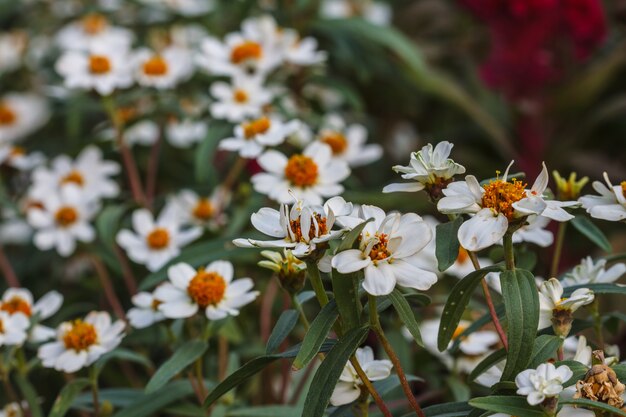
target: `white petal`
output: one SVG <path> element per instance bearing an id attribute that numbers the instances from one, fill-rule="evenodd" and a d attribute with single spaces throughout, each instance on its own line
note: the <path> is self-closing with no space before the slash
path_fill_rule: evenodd
<path id="1" fill-rule="evenodd" d="M 496 215 L 489 209 L 483 209 L 469 220 L 463 223 L 459 229 L 458 235 L 461 245 L 468 250 L 475 252 L 491 246 L 500 241 L 508 228 L 508 222 L 505 216 L 501 214 Z"/>

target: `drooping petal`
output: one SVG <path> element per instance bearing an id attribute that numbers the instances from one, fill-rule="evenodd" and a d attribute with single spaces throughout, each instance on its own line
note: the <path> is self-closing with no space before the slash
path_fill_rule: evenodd
<path id="1" fill-rule="evenodd" d="M 490 209 L 483 209 L 469 220 L 463 223 L 459 229 L 458 234 L 459 240 L 462 246 L 467 250 L 475 252 L 489 247 L 500 241 L 508 229 L 508 220 L 503 214 L 496 214 Z"/>

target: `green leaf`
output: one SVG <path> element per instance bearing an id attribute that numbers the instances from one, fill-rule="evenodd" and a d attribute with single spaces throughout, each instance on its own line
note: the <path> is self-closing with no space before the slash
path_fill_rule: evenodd
<path id="1" fill-rule="evenodd" d="M 473 291 L 487 273 L 492 272 L 501 271 L 501 265 L 493 265 L 472 272 L 455 284 L 450 293 L 443 311 L 438 336 L 438 347 L 440 351 L 446 351 L 463 313 L 472 296 Z"/>
<path id="2" fill-rule="evenodd" d="M 471 393 L 470 389 L 466 383 L 456 376 L 452 375 L 445 378 L 445 382 L 448 387 L 454 401 L 460 402 L 469 400 Z"/>
<path id="3" fill-rule="evenodd" d="M 439 404 L 427 407 L 423 409 L 424 413 L 427 417 L 466 417 L 473 408 L 466 402 L 453 402 L 451 403 Z M 416 412 L 411 412 L 402 416 L 403 417 L 414 417 Z"/>
<path id="4" fill-rule="evenodd" d="M 282 312 L 268 340 L 265 353 L 270 354 L 275 352 L 293 329 L 297 323 L 299 318 L 299 314 L 296 310 L 290 309 Z"/>
<path id="5" fill-rule="evenodd" d="M 525 397 L 515 396 L 491 396 L 489 397 L 480 397 L 470 400 L 469 403 L 473 407 L 489 411 L 503 413 L 513 415 L 517 417 L 545 417 L 545 413 L 537 407 L 530 406 Z"/>
<path id="6" fill-rule="evenodd" d="M 331 276 L 334 297 L 341 319 L 341 327 L 344 332 L 359 327 L 361 323 L 360 318 L 362 310 L 362 306 L 358 296 L 359 280 L 359 275 L 363 273 L 361 271 L 348 274 L 342 274 L 333 269 Z"/>
<path id="7" fill-rule="evenodd" d="M 361 223 L 348 232 L 343 238 L 336 249 L 335 254 L 350 249 L 354 248 L 356 242 L 357 244 L 360 237 L 361 233 L 365 227 L 368 223 L 374 220 L 373 218 L 370 218 L 365 221 Z"/>
<path id="8" fill-rule="evenodd" d="M 95 222 L 99 237 L 105 247 L 110 250 L 114 249 L 115 241 L 115 237 L 118 230 L 120 221 L 127 207 L 124 205 L 114 205 L 105 207 L 100 213 Z"/>
<path id="9" fill-rule="evenodd" d="M 24 398 L 28 404 L 28 409 L 32 417 L 43 417 L 43 412 L 39 400 L 38 395 L 35 389 L 28 379 L 27 376 L 21 373 L 17 373 L 14 378 L 17 385 Z"/>
<path id="10" fill-rule="evenodd" d="M 424 346 L 419 327 L 414 314 L 409 304 L 401 292 L 396 287 L 389 296 L 389 297 L 398 315 L 409 331 L 418 345 Z"/>
<path id="11" fill-rule="evenodd" d="M 292 365 L 292 369 L 297 370 L 301 369 L 305 366 L 315 357 L 330 331 L 338 316 L 338 309 L 334 300 L 330 300 L 330 302 L 322 308 L 311 324 L 309 329 L 302 342 L 301 347 Z"/>
<path id="12" fill-rule="evenodd" d="M 90 381 L 86 378 L 78 378 L 66 384 L 63 388 L 55 401 L 48 417 L 63 417 L 70 408 L 77 395 L 83 390 L 90 385 Z"/>
<path id="13" fill-rule="evenodd" d="M 438 269 L 442 272 L 446 270 L 455 263 L 458 257 L 460 245 L 457 237 L 459 228 L 463 222 L 463 218 L 459 216 L 452 221 L 445 223 L 438 224 L 436 227 L 436 256 L 438 263 Z"/>
<path id="14" fill-rule="evenodd" d="M 594 401 L 586 399 L 572 399 L 568 400 L 560 400 L 558 404 L 565 405 L 571 405 L 584 407 L 584 408 L 601 410 L 601 411 L 609 413 L 608 415 L 615 416 L 619 416 L 626 417 L 626 411 L 622 411 L 622 410 L 599 401 Z"/>
<path id="15" fill-rule="evenodd" d="M 153 393 L 161 388 L 172 378 L 183 370 L 197 359 L 203 355 L 208 348 L 207 341 L 196 341 L 186 342 L 157 370 L 148 383 L 145 390 L 146 394 Z"/>
<path id="16" fill-rule="evenodd" d="M 527 347 L 534 345 L 539 319 L 539 298 L 534 276 L 528 271 L 517 269 L 513 271 L 505 271 L 500 274 L 500 279 L 507 320 L 507 332 L 508 348 L 507 361 L 501 381 L 511 380 L 521 371 L 527 368 L 533 351 Z"/>
<path id="17" fill-rule="evenodd" d="M 195 181 L 201 184 L 214 184 L 216 179 L 214 174 L 215 166 L 213 159 L 218 142 L 222 139 L 226 138 L 232 131 L 232 126 L 229 125 L 222 122 L 216 122 L 211 124 L 206 137 L 197 148 L 195 155 Z"/>
<path id="18" fill-rule="evenodd" d="M 277 405 L 275 406 L 261 406 L 245 408 L 241 408 L 228 411 L 227 417 L 292 417 L 301 415 L 302 411 L 302 407 L 292 406 Z"/>
<path id="19" fill-rule="evenodd" d="M 553 335 L 541 335 L 536 338 L 533 349 L 532 358 L 527 368 L 536 368 L 542 363 L 549 361 L 551 359 L 556 357 L 557 350 L 561 345 L 563 341 L 561 338 Z"/>
<path id="20" fill-rule="evenodd" d="M 369 326 L 363 326 L 363 327 L 350 330 L 342 337 L 330 351 L 318 369 L 313 379 L 305 401 L 302 417 L 322 417 L 324 414 L 329 401 L 336 384 L 343 369 L 349 359 L 364 340 L 369 331 Z"/>
<path id="21" fill-rule="evenodd" d="M 598 284 L 583 284 L 564 288 L 563 296 L 568 297 L 576 290 L 582 288 L 587 288 L 592 290 L 596 294 L 626 294 L 626 287 L 618 284 L 612 283 L 602 283 Z"/>
<path id="22" fill-rule="evenodd" d="M 399 377 L 396 375 L 392 375 L 382 380 L 373 382 L 374 387 L 381 397 L 384 398 L 388 394 L 392 393 L 396 389 L 401 388 L 401 383 Z M 406 375 L 407 382 L 425 381 L 421 378 L 413 375 Z"/>
<path id="23" fill-rule="evenodd" d="M 94 364 L 96 371 L 99 374 L 109 360 L 116 359 L 133 362 L 144 366 L 149 369 L 152 369 L 154 366 L 152 362 L 144 355 L 143 355 L 131 350 L 123 348 L 117 348 L 105 354 L 99 359 Z"/>
<path id="24" fill-rule="evenodd" d="M 493 366 L 497 364 L 506 358 L 506 350 L 502 348 L 492 353 L 483 359 L 472 371 L 468 377 L 469 381 L 473 381 Z"/>
<path id="25" fill-rule="evenodd" d="M 557 368 L 562 365 L 568 366 L 573 373 L 573 376 L 567 381 L 562 385 L 565 387 L 571 386 L 575 384 L 579 380 L 583 379 L 588 370 L 586 366 L 577 361 L 571 360 L 566 360 L 564 361 L 559 361 L 554 364 Z"/>
<path id="26" fill-rule="evenodd" d="M 161 410 L 174 402 L 193 394 L 193 389 L 188 380 L 181 380 L 179 381 L 173 381 L 156 391 L 149 394 L 139 395 L 138 399 L 123 409 L 113 415 L 113 417 L 146 417 L 155 415 L 157 411 Z"/>
<path id="27" fill-rule="evenodd" d="M 570 222 L 577 230 L 600 248 L 606 252 L 612 252 L 612 247 L 608 239 L 603 233 L 589 218 L 584 215 L 577 215 Z"/>

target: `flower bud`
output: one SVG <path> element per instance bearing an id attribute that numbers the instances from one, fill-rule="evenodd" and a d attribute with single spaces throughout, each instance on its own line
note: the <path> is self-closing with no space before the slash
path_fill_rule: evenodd
<path id="1" fill-rule="evenodd" d="M 553 172 L 553 176 L 556 183 L 557 189 L 557 196 L 559 200 L 564 201 L 573 200 L 577 200 L 580 195 L 582 188 L 586 185 L 589 180 L 589 177 L 584 177 L 577 181 L 577 173 L 572 172 L 567 180 L 564 178 L 555 170 Z"/>
<path id="2" fill-rule="evenodd" d="M 558 308 L 553 309 L 553 315 L 551 320 L 552 324 L 555 334 L 563 339 L 567 338 L 570 332 L 572 326 L 573 318 L 573 311 L 570 309 Z"/>
<path id="3" fill-rule="evenodd" d="M 259 262 L 258 265 L 271 270 L 275 272 L 283 289 L 292 294 L 296 294 L 304 287 L 306 275 L 306 264 L 301 260 L 297 258 L 293 255 L 292 251 L 285 249 L 282 254 L 278 252 L 270 251 L 262 251 L 261 255 L 268 259 Z"/>

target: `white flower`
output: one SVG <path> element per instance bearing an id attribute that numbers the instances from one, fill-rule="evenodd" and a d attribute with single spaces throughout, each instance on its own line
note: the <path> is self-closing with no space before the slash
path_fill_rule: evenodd
<path id="1" fill-rule="evenodd" d="M 0 209 L 0 241 L 4 244 L 16 244 L 21 245 L 30 242 L 33 230 L 25 219 L 21 218 L 15 210 L 10 208 Z"/>
<path id="2" fill-rule="evenodd" d="M 124 135 L 124 142 L 129 146 L 139 145 L 144 146 L 153 146 L 157 141 L 160 134 L 158 125 L 153 120 L 145 119 L 136 122 L 125 128 Z M 115 139 L 115 133 L 112 129 L 111 134 L 111 139 Z"/>
<path id="3" fill-rule="evenodd" d="M 567 310 L 573 313 L 579 308 L 594 301 L 594 294 L 590 289 L 584 288 L 580 288 L 573 292 L 569 298 L 563 298 L 563 288 L 560 282 L 556 278 L 552 278 L 542 283 L 539 294 L 540 308 L 539 329 L 543 329 L 552 325 L 552 318 L 555 310 Z"/>
<path id="4" fill-rule="evenodd" d="M 45 162 L 45 157 L 42 153 L 37 151 L 27 154 L 23 148 L 11 145 L 9 143 L 3 144 L 0 140 L 0 165 L 6 165 L 20 171 L 29 171 Z"/>
<path id="5" fill-rule="evenodd" d="M 204 310 L 206 317 L 211 320 L 217 320 L 232 316 L 238 316 L 240 308 L 256 299 L 259 293 L 258 291 L 250 291 L 253 287 L 253 281 L 249 278 L 241 278 L 233 281 L 233 266 L 229 261 L 213 261 L 204 268 L 196 269 L 185 263 L 179 263 L 172 266 L 168 269 L 168 277 L 170 282 L 162 285 L 155 290 L 155 297 L 163 302 L 157 307 L 167 318 L 184 318 L 193 316 L 200 310 Z"/>
<path id="6" fill-rule="evenodd" d="M 226 220 L 224 209 L 228 203 L 230 198 L 226 190 L 219 187 L 214 190 L 211 196 L 202 196 L 191 190 L 182 190 L 170 200 L 176 207 L 176 212 L 180 220 L 182 225 L 191 225 L 204 226 L 211 230 L 215 230 L 224 224 Z"/>
<path id="7" fill-rule="evenodd" d="M 413 180 L 416 182 L 391 184 L 383 188 L 383 193 L 398 192 L 413 192 L 422 190 L 427 187 L 435 186 L 443 188 L 455 175 L 464 173 L 465 169 L 462 165 L 455 163 L 449 156 L 454 145 L 446 141 L 437 144 L 434 148 L 430 143 L 425 146 L 419 151 L 411 154 L 409 165 L 405 166 L 398 165 L 393 167 L 393 170 L 402 174 L 402 179 Z"/>
<path id="8" fill-rule="evenodd" d="M 111 48 L 123 50 L 127 50 L 134 39 L 131 31 L 127 29 L 111 26 L 104 15 L 93 13 L 83 17 L 80 21 L 76 21 L 67 25 L 59 31 L 56 37 L 56 41 L 62 50 L 88 50 L 92 44 L 97 43 L 109 45 Z"/>
<path id="9" fill-rule="evenodd" d="M 560 411 L 556 415 L 556 417 L 594 417 L 597 415 L 593 411 L 581 408 L 574 408 L 576 407 L 566 405 L 562 407 Z M 491 417 L 516 417 L 507 414 L 501 413 L 496 413 L 491 415 Z"/>
<path id="10" fill-rule="evenodd" d="M 0 72 L 9 72 L 19 68 L 22 62 L 22 58 L 27 42 L 27 38 L 26 34 L 20 31 L 13 31 L 15 32 L 0 33 Z"/>
<path id="11" fill-rule="evenodd" d="M 144 264 L 151 272 L 159 269 L 172 259 L 180 254 L 180 248 L 186 245 L 197 238 L 202 234 L 202 228 L 196 227 L 181 230 L 179 219 L 174 205 L 168 203 L 155 221 L 153 215 L 146 209 L 135 210 L 132 215 L 132 225 L 135 231 L 122 230 L 117 234 L 116 241 L 126 252 L 129 258 L 137 263 Z"/>
<path id="12" fill-rule="evenodd" d="M 166 137 L 170 145 L 179 148 L 188 148 L 195 143 L 198 143 L 207 137 L 208 129 L 207 123 L 203 121 L 195 121 L 189 118 L 185 118 L 181 121 L 174 119 L 167 122 L 166 129 Z"/>
<path id="13" fill-rule="evenodd" d="M 279 40 L 284 58 L 289 63 L 301 66 L 309 66 L 324 63 L 327 58 L 327 52 L 318 50 L 318 44 L 316 39 L 312 37 L 301 38 L 298 32 L 292 29 L 282 28 L 279 33 Z"/>
<path id="14" fill-rule="evenodd" d="M 347 203 L 340 197 L 333 197 L 322 206 L 311 204 L 304 201 L 297 201 L 289 211 L 288 205 L 281 205 L 280 212 L 274 209 L 266 207 L 251 215 L 251 222 L 256 229 L 267 235 L 279 239 L 268 241 L 264 241 L 249 239 L 235 239 L 234 244 L 240 247 L 265 247 L 290 248 L 295 256 L 302 257 L 311 254 L 319 245 L 340 237 L 346 230 L 332 230 L 337 218 L 349 215 L 352 210 L 352 203 Z"/>
<path id="15" fill-rule="evenodd" d="M 91 312 L 84 319 L 79 319 L 62 323 L 57 329 L 56 340 L 41 346 L 38 351 L 38 356 L 42 361 L 43 366 L 68 373 L 72 373 L 92 364 L 103 355 L 118 346 L 122 339 L 125 324 L 121 319 L 113 323 L 108 312 Z"/>
<path id="16" fill-rule="evenodd" d="M 131 326 L 138 329 L 146 328 L 165 319 L 164 315 L 158 308 L 162 301 L 156 298 L 153 293 L 143 291 L 136 294 L 132 297 L 132 302 L 134 307 L 129 310 L 127 316 Z"/>
<path id="17" fill-rule="evenodd" d="M 76 247 L 76 241 L 85 242 L 92 242 L 95 237 L 95 231 L 90 222 L 98 210 L 98 205 L 88 200 L 77 186 L 73 184 L 66 184 L 58 191 L 51 191 L 47 194 L 37 197 L 42 206 L 31 206 L 27 212 L 27 218 L 30 225 L 35 229 L 34 240 L 35 246 L 42 251 L 55 248 L 60 255 L 66 257 L 72 254 Z"/>
<path id="18" fill-rule="evenodd" d="M 261 116 L 264 107 L 270 103 L 273 97 L 272 93 L 263 87 L 263 79 L 257 76 L 238 75 L 232 78 L 231 83 L 220 81 L 213 83 L 210 88 L 210 93 L 216 100 L 210 106 L 210 112 L 213 117 L 217 119 L 224 119 L 230 122 L 241 122 L 248 118 L 255 118 Z"/>
<path id="19" fill-rule="evenodd" d="M 39 96 L 31 93 L 10 93 L 0 97 L 0 144 L 9 144 L 22 139 L 34 132 L 44 125 L 49 118 L 50 113 L 46 100 Z"/>
<path id="20" fill-rule="evenodd" d="M 552 200 L 545 200 L 542 196 L 546 189 L 549 179 L 547 169 L 544 163 L 543 169 L 530 190 L 525 190 L 523 182 L 513 179 L 512 183 L 506 181 L 511 163 L 505 172 L 504 176 L 481 186 L 474 176 L 468 175 L 464 181 L 450 183 L 443 191 L 444 196 L 438 203 L 437 207 L 440 212 L 446 214 L 473 214 L 472 218 L 464 222 L 459 229 L 458 236 L 461 245 L 471 251 L 478 251 L 493 245 L 501 240 L 509 228 L 509 223 L 533 215 L 540 215 L 558 221 L 568 221 L 574 217 L 561 208 L 576 205 L 576 202 L 564 202 Z"/>
<path id="21" fill-rule="evenodd" d="M 5 346 L 21 346 L 27 338 L 27 332 L 30 325 L 30 322 L 27 316 L 22 314 L 9 314 L 8 312 L 0 310 L 0 347 Z"/>
<path id="22" fill-rule="evenodd" d="M 351 167 L 355 167 L 365 165 L 380 159 L 382 155 L 382 149 L 380 145 L 374 144 L 366 145 L 367 135 L 367 130 L 363 125 L 353 124 L 346 127 L 340 128 L 323 128 L 318 135 L 317 140 L 330 146 L 331 147 L 334 159 L 343 160 Z"/>
<path id="23" fill-rule="evenodd" d="M 63 296 L 56 291 L 51 291 L 46 294 L 35 303 L 32 294 L 28 289 L 22 288 L 8 288 L 4 293 L 0 302 L 0 311 L 4 311 L 11 315 L 20 314 L 25 316 L 29 319 L 36 316 L 39 321 L 49 318 L 59 310 L 63 301 Z M 54 337 L 55 331 L 35 322 L 30 331 L 30 340 L 34 342 L 39 342 L 47 340 Z"/>
<path id="24" fill-rule="evenodd" d="M 623 263 L 617 263 L 607 270 L 605 268 L 607 261 L 606 259 L 600 259 L 595 263 L 591 257 L 587 257 L 582 259 L 580 264 L 574 267 L 571 271 L 567 273 L 562 281 L 563 286 L 566 287 L 585 284 L 608 283 L 612 283 L 619 279 L 626 271 L 626 265 Z"/>
<path id="25" fill-rule="evenodd" d="M 121 166 L 116 162 L 103 159 L 101 150 L 94 146 L 88 146 L 73 160 L 67 155 L 58 156 L 51 161 L 51 169 L 43 166 L 36 169 L 32 174 L 33 185 L 28 195 L 36 199 L 41 199 L 51 192 L 69 184 L 73 185 L 81 189 L 82 195 L 89 200 L 96 200 L 115 197 L 119 194 L 119 185 L 110 177 L 119 173 Z"/>
<path id="26" fill-rule="evenodd" d="M 551 219 L 541 216 L 532 216 L 532 215 L 527 218 L 527 224 L 516 230 L 513 236 L 513 243 L 517 243 L 526 242 L 533 243 L 541 247 L 547 247 L 551 246 L 554 240 L 553 233 L 545 229 Z"/>
<path id="27" fill-rule="evenodd" d="M 288 158 L 278 151 L 270 150 L 261 155 L 258 160 L 259 165 L 267 172 L 254 175 L 251 180 L 256 191 L 267 195 L 272 199 L 281 203 L 289 203 L 292 199 L 290 194 L 291 190 L 302 199 L 313 204 L 321 204 L 322 197 L 331 197 L 341 194 L 345 188 L 339 183 L 350 175 L 350 169 L 346 163 L 332 158 L 332 151 L 330 147 L 317 141 L 306 147 L 301 154 L 295 154 Z"/>
<path id="28" fill-rule="evenodd" d="M 558 396 L 563 390 L 562 384 L 566 382 L 573 376 L 573 372 L 565 364 L 557 368 L 551 363 L 545 363 L 538 366 L 537 369 L 528 369 L 518 374 L 515 380 L 518 389 L 516 394 L 527 396 L 528 403 L 533 406 L 541 403 L 547 398 Z"/>
<path id="29" fill-rule="evenodd" d="M 158 89 L 171 89 L 181 82 L 185 81 L 192 75 L 194 67 L 189 51 L 181 48 L 173 47 L 169 47 L 158 53 L 153 52 L 148 49 L 141 49 L 135 52 L 133 58 L 135 76 L 139 85 L 149 87 L 154 87 Z"/>
<path id="30" fill-rule="evenodd" d="M 592 367 L 592 348 L 587 345 L 587 339 L 583 336 L 577 337 L 574 336 L 566 338 L 563 342 L 563 346 L 564 354 L 565 359 L 571 359 L 580 363 L 588 367 Z"/>
<path id="31" fill-rule="evenodd" d="M 378 207 L 363 205 L 359 211 L 359 216 L 362 221 L 373 218 L 363 229 L 358 249 L 352 249 L 341 252 L 333 257 L 332 266 L 339 272 L 345 274 L 364 270 L 363 288 L 371 295 L 380 296 L 390 294 L 396 285 L 422 290 L 428 290 L 437 280 L 437 275 L 433 272 L 422 269 L 416 265 L 419 259 L 419 253 L 429 242 L 432 238 L 432 233 L 428 224 L 419 216 L 413 213 L 406 214 L 392 213 L 388 215 Z"/>
<path id="32" fill-rule="evenodd" d="M 626 181 L 622 181 L 619 185 L 612 185 L 605 171 L 604 176 L 607 186 L 598 181 L 594 181 L 592 185 L 595 191 L 599 193 L 599 196 L 593 195 L 580 196 L 579 201 L 591 216 L 595 218 L 611 221 L 621 221 L 626 220 Z"/>
<path id="33" fill-rule="evenodd" d="M 324 0 L 321 5 L 320 14 L 327 18 L 347 18 L 356 16 L 360 16 L 372 23 L 382 26 L 386 26 L 391 23 L 392 13 L 391 7 L 387 3 L 368 0 Z"/>
<path id="34" fill-rule="evenodd" d="M 363 383 L 350 362 L 347 362 L 343 369 L 338 381 L 330 398 L 330 403 L 334 406 L 338 406 L 351 403 L 358 399 L 361 393 L 361 387 Z M 355 357 L 369 380 L 374 381 L 382 380 L 388 377 L 391 373 L 393 365 L 390 360 L 375 360 L 372 349 L 368 346 L 356 350 Z"/>
<path id="35" fill-rule="evenodd" d="M 221 140 L 218 146 L 221 150 L 236 151 L 244 158 L 255 158 L 259 156 L 266 147 L 270 147 L 278 145 L 284 142 L 285 138 L 296 130 L 299 126 L 299 122 L 294 120 L 285 124 L 276 119 L 270 118 L 264 116 L 258 119 L 245 122 L 235 127 L 235 136 Z"/>
<path id="36" fill-rule="evenodd" d="M 55 69 L 64 79 L 65 86 L 70 89 L 75 88 L 89 90 L 94 89 L 99 95 L 109 95 L 117 89 L 129 87 L 133 83 L 132 66 L 127 49 L 116 48 L 110 44 L 94 43 L 86 51 L 78 50 L 66 51 L 55 64 Z"/>
<path id="37" fill-rule="evenodd" d="M 16 402 L 12 402 L 5 405 L 0 411 L 0 417 L 25 417 L 21 409 L 27 408 L 27 404 L 20 404 Z"/>

